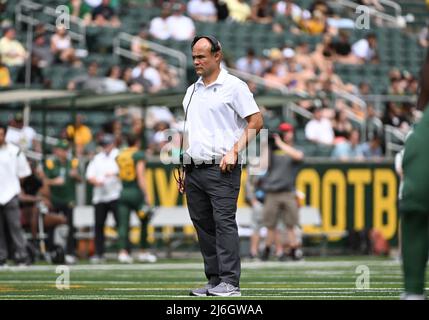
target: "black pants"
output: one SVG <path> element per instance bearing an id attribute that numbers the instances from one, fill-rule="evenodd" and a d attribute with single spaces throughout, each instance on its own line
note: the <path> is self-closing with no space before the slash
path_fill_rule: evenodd
<path id="1" fill-rule="evenodd" d="M 67 204 L 55 203 L 53 204 L 55 213 L 60 213 L 64 214 L 67 220 L 68 232 L 66 243 L 65 253 L 68 255 L 75 255 L 76 249 L 75 230 L 73 220 L 73 214 L 74 208 Z M 48 231 L 48 237 L 52 238 L 48 242 L 48 247 L 53 244 L 53 230 Z"/>
<path id="2" fill-rule="evenodd" d="M 98 203 L 94 205 L 95 209 L 95 249 L 96 255 L 102 256 L 105 251 L 105 245 L 104 228 L 106 219 L 109 212 L 112 212 L 115 220 L 116 226 L 118 221 L 117 214 L 117 210 L 118 200 L 114 200 L 114 201 Z"/>
<path id="3" fill-rule="evenodd" d="M 185 181 L 186 198 L 191 219 L 197 232 L 201 251 L 204 260 L 205 274 L 210 284 L 217 284 L 222 281 L 238 287 L 241 271 L 239 249 L 239 239 L 236 218 L 237 201 L 240 188 L 241 167 L 237 166 L 231 173 L 221 173 L 219 166 L 215 166 L 204 168 L 193 168 L 192 171 L 187 170 Z"/>

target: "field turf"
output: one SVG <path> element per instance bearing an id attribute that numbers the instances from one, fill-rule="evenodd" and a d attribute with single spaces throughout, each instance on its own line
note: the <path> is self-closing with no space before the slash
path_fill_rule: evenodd
<path id="1" fill-rule="evenodd" d="M 56 284 L 57 278 L 63 274 L 56 273 L 56 265 L 39 264 L 28 267 L 17 267 L 11 266 L 0 269 L 0 299 L 142 299 L 149 300 L 214 299 L 213 297 L 196 298 L 188 296 L 189 289 L 197 287 L 205 283 L 202 261 L 197 259 L 163 259 L 153 264 L 141 264 L 121 265 L 114 263 L 95 265 L 81 263 L 70 267 L 70 289 L 58 290 Z M 256 299 L 260 300 L 285 299 L 300 300 L 323 299 L 357 299 L 362 300 L 393 299 L 397 300 L 402 290 L 402 274 L 400 262 L 390 258 L 362 257 L 334 257 L 326 258 L 312 257 L 299 262 L 290 261 L 286 262 L 256 262 L 242 261 L 241 289 L 242 297 L 229 299 L 249 300 Z M 358 272 L 360 268 L 369 272 L 367 286 L 358 289 L 356 283 L 361 284 L 362 274 Z"/>

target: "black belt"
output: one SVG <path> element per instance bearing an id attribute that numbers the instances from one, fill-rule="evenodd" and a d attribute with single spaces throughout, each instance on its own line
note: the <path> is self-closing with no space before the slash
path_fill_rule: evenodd
<path id="1" fill-rule="evenodd" d="M 198 169 L 202 169 L 212 167 L 220 164 L 220 159 L 216 159 L 206 160 L 203 162 L 199 162 L 201 161 L 195 162 L 192 158 L 190 164 L 185 164 L 184 167 L 186 171 L 194 169 L 192 168 Z"/>

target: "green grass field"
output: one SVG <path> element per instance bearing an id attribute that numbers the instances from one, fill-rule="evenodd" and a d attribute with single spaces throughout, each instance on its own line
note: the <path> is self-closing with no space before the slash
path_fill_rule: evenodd
<path id="1" fill-rule="evenodd" d="M 37 265 L 29 267 L 9 267 L 0 269 L 0 299 L 156 299 L 163 300 L 196 299 L 187 295 L 189 290 L 204 283 L 203 266 L 200 260 L 165 260 L 152 264 L 138 264 L 126 265 L 110 264 L 98 265 L 80 264 L 70 267 L 70 289 L 58 290 L 55 282 L 61 274 L 56 273 L 56 265 Z M 242 297 L 233 299 L 349 299 L 398 299 L 402 289 L 402 275 L 400 262 L 387 258 L 353 257 L 318 258 L 314 257 L 298 262 L 249 262 L 243 261 L 241 283 Z M 357 272 L 357 268 L 362 265 L 369 270 L 369 288 L 356 288 L 356 282 L 362 274 Z M 212 297 L 198 299 L 215 299 Z"/>

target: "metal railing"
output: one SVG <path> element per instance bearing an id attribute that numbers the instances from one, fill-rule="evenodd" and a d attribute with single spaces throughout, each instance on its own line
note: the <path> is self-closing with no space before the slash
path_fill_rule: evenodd
<path id="1" fill-rule="evenodd" d="M 404 133 L 399 129 L 395 127 L 389 125 L 385 125 L 384 128 L 385 135 L 386 157 L 393 157 L 395 152 L 399 152 L 403 149 L 405 140 L 406 134 Z M 400 141 L 400 143 L 396 142 L 395 141 Z"/>
<path id="2" fill-rule="evenodd" d="M 140 43 L 148 46 L 148 48 L 162 55 L 170 56 L 178 61 L 178 66 L 170 66 L 175 68 L 179 76 L 181 83 L 185 83 L 186 79 L 186 75 L 187 61 L 186 55 L 181 52 L 159 44 L 151 41 L 141 39 L 136 36 L 124 32 L 120 32 L 113 40 L 113 53 L 118 56 L 122 56 L 129 59 L 136 61 L 140 61 L 142 57 L 128 49 L 135 40 L 140 41 Z M 121 46 L 122 42 L 127 43 L 127 47 Z"/>
<path id="3" fill-rule="evenodd" d="M 384 23 L 389 26 L 397 27 L 398 28 L 402 28 L 406 27 L 406 19 L 402 15 L 402 9 L 399 4 L 389 0 L 380 0 L 380 4 L 381 2 L 384 6 L 392 8 L 396 15 L 391 15 L 387 13 L 379 11 L 372 7 L 367 6 L 368 12 L 371 16 L 378 18 Z M 353 1 L 347 0 L 338 0 L 332 1 L 332 0 L 328 3 L 335 6 L 341 6 L 354 10 L 361 5 Z"/>
<path id="4" fill-rule="evenodd" d="M 16 4 L 15 9 L 15 21 L 17 24 L 17 29 L 20 30 L 20 23 L 25 23 L 33 27 L 40 23 L 44 24 L 47 30 L 55 32 L 56 28 L 56 25 L 39 19 L 34 14 L 44 14 L 50 17 L 58 18 L 58 14 L 55 8 L 49 7 L 42 4 L 37 3 L 27 0 L 23 0 Z M 77 41 L 82 48 L 86 48 L 86 27 L 83 20 L 81 18 L 69 15 L 70 22 L 77 30 L 77 32 L 70 29 L 68 33 L 73 40 Z"/>

